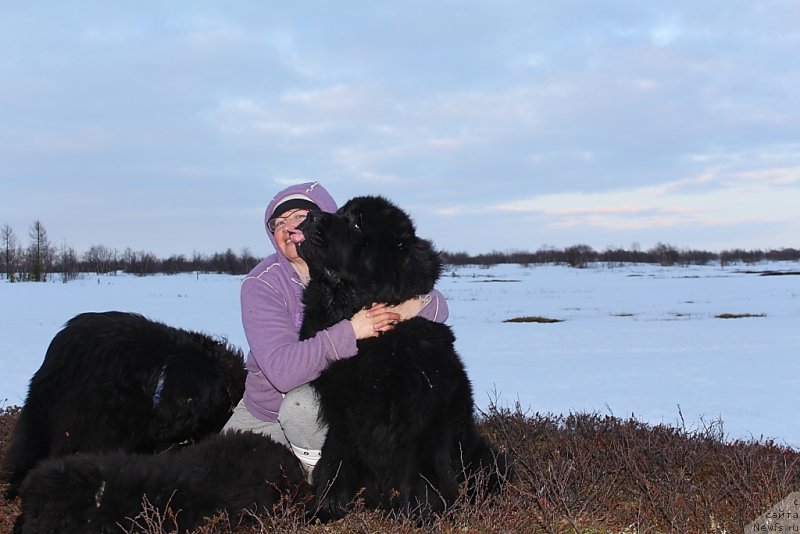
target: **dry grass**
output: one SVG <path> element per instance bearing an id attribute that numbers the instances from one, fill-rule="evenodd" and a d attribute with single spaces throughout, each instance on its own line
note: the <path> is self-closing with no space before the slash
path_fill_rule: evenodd
<path id="1" fill-rule="evenodd" d="M 589 414 L 553 415 L 524 413 L 517 405 L 513 409 L 493 407 L 481 418 L 481 430 L 513 459 L 515 475 L 501 496 L 480 495 L 473 502 L 465 497 L 443 515 L 423 522 L 360 508 L 343 520 L 329 525 L 306 524 L 301 506 L 288 501 L 280 505 L 272 516 L 254 517 L 251 526 L 232 526 L 225 516 L 214 517 L 195 534 L 294 533 L 409 533 L 463 534 L 520 532 L 531 533 L 596 533 L 615 532 L 638 533 L 706 533 L 741 532 L 745 525 L 800 487 L 800 452 L 771 442 L 725 441 L 720 421 L 695 430 L 665 426 L 650 426 L 635 420 Z M 0 501 L 0 534 L 9 534 L 19 502 Z M 0 416 L 0 452 L 4 452 L 17 409 L 8 407 Z M 141 533 L 162 534 L 157 511 L 145 511 L 138 521 Z"/>
<path id="2" fill-rule="evenodd" d="M 766 314 L 760 313 L 762 314 L 755 314 L 743 313 L 737 314 L 727 313 L 723 313 L 715 316 L 715 318 L 724 319 L 732 319 L 747 318 L 766 317 Z"/>
<path id="3" fill-rule="evenodd" d="M 539 316 L 523 316 L 504 320 L 503 323 L 537 323 L 546 324 L 563 322 L 563 320 L 550 318 Z"/>

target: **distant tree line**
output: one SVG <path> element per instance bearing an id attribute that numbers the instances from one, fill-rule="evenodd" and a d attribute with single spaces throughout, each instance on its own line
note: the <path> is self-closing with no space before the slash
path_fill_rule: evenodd
<path id="1" fill-rule="evenodd" d="M 704 265 L 712 263 L 719 263 L 723 266 L 730 264 L 751 264 L 763 261 L 800 261 L 800 250 L 792 248 L 784 248 L 776 250 L 746 250 L 740 249 L 726 250 L 719 253 L 692 249 L 681 249 L 668 244 L 659 243 L 648 250 L 642 250 L 635 244 L 630 249 L 610 248 L 603 251 L 596 251 L 588 245 L 575 245 L 562 249 L 551 247 L 543 247 L 534 252 L 524 251 L 501 252 L 497 251 L 475 255 L 470 255 L 464 252 L 442 252 L 445 263 L 453 265 L 473 264 L 480 265 L 511 264 L 560 264 L 578 268 L 582 268 L 592 263 L 605 263 L 611 265 L 630 263 L 645 263 L 672 266 Z"/>
<path id="2" fill-rule="evenodd" d="M 11 281 L 46 281 L 54 276 L 65 282 L 76 278 L 82 273 L 105 274 L 123 272 L 137 275 L 170 274 L 189 272 L 203 272 L 237 274 L 246 274 L 260 261 L 246 248 L 237 253 L 230 249 L 224 252 L 206 255 L 195 252 L 190 258 L 182 254 L 161 258 L 150 252 L 128 248 L 122 251 L 102 245 L 93 245 L 85 252 L 79 253 L 72 247 L 64 244 L 59 247 L 50 242 L 43 224 L 37 219 L 30 228 L 28 245 L 23 245 L 10 225 L 6 224 L 0 228 L 0 239 L 2 278 Z"/>
<path id="3" fill-rule="evenodd" d="M 219 273 L 241 275 L 248 273 L 259 261 L 246 247 L 237 253 L 229 248 L 224 252 L 207 255 L 195 252 L 191 257 L 176 254 L 163 259 L 150 252 L 127 249 L 121 252 L 103 245 L 93 245 L 82 254 L 66 244 L 59 246 L 52 244 L 41 221 L 37 220 L 29 228 L 27 245 L 22 244 L 11 226 L 5 223 L 0 229 L 0 251 L 2 267 L 2 278 L 11 281 L 45 281 L 55 276 L 64 282 L 77 278 L 80 273 L 105 274 L 123 272 L 137 275 L 172 274 L 191 272 Z M 612 265 L 630 263 L 648 263 L 669 266 L 675 265 L 736 264 L 750 264 L 762 261 L 800 261 L 800 250 L 792 248 L 773 250 L 726 250 L 718 253 L 691 249 L 680 249 L 671 245 L 660 243 L 650 249 L 642 250 L 635 243 L 630 249 L 610 248 L 603 251 L 596 251 L 588 245 L 576 245 L 561 249 L 545 246 L 534 252 L 524 251 L 501 252 L 497 251 L 474 255 L 463 252 L 442 252 L 443 262 L 450 265 L 543 264 L 560 264 L 580 268 L 599 262 Z"/>

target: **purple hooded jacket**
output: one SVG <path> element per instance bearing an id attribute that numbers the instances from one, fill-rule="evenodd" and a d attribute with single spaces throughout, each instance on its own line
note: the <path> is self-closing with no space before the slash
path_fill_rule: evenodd
<path id="1" fill-rule="evenodd" d="M 253 416 L 264 421 L 276 421 L 284 393 L 313 380 L 333 361 L 354 356 L 357 352 L 355 334 L 349 322 L 344 320 L 320 332 L 312 338 L 298 341 L 303 312 L 301 298 L 304 286 L 299 276 L 285 256 L 277 252 L 260 261 L 241 283 L 240 292 L 243 327 L 250 348 L 246 363 L 248 371 L 243 402 Z M 330 194 L 317 182 L 292 185 L 274 196 L 265 210 L 265 224 L 276 206 L 289 195 L 301 194 L 307 196 L 325 212 L 334 212 L 338 208 Z M 432 290 L 430 303 L 418 314 L 432 321 L 443 322 L 448 318 L 448 309 L 444 297 L 436 290 Z M 276 246 L 273 234 L 267 230 L 270 241 Z"/>

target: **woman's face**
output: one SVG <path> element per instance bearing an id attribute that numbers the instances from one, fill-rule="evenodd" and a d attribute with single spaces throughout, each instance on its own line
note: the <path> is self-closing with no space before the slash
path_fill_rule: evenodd
<path id="1" fill-rule="evenodd" d="M 293 209 L 282 213 L 270 222 L 274 221 L 274 231 L 273 233 L 278 251 L 291 261 L 301 260 L 297 254 L 295 245 L 290 238 L 290 231 L 296 228 L 305 218 L 309 210 L 307 209 Z"/>

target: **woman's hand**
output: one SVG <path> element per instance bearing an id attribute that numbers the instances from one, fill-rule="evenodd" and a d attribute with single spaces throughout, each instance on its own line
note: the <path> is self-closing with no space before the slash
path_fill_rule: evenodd
<path id="1" fill-rule="evenodd" d="M 426 296 L 414 297 L 394 306 L 388 306 L 382 303 L 373 304 L 370 308 L 362 309 L 350 319 L 357 340 L 377 336 L 384 332 L 392 330 L 397 323 L 417 316 L 422 309 L 430 302 L 430 296 Z"/>
<path id="2" fill-rule="evenodd" d="M 404 321 L 417 316 L 421 311 L 431 300 L 430 295 L 422 295 L 418 297 L 414 297 L 394 306 L 389 306 L 387 309 L 400 315 L 400 321 Z"/>
<path id="3" fill-rule="evenodd" d="M 392 309 L 397 307 L 390 307 L 381 303 L 377 303 L 368 308 L 363 309 L 358 312 L 349 320 L 354 331 L 357 340 L 375 337 L 394 328 L 395 324 L 402 319 L 402 315 Z"/>

